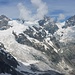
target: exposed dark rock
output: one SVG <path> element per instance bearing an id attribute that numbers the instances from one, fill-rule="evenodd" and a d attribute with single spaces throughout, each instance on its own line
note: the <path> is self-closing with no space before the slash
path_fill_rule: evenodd
<path id="1" fill-rule="evenodd" d="M 16 69 L 19 64 L 18 63 L 14 57 L 9 53 L 5 51 L 4 45 L 1 43 L 0 44 L 0 73 L 7 73 L 13 75 L 24 75 L 16 70 Z"/>
<path id="2" fill-rule="evenodd" d="M 44 27 L 44 29 L 46 29 L 49 33 L 54 34 L 54 31 L 55 33 L 58 29 L 58 27 L 53 20 L 52 22 L 51 19 L 48 17 L 44 17 L 44 19 L 39 21 L 38 22 L 40 26 Z M 47 23 L 47 24 L 46 25 L 46 23 Z"/>
<path id="3" fill-rule="evenodd" d="M 11 20 L 4 15 L 1 15 L 0 18 L 0 30 L 5 30 L 11 27 L 12 26 L 8 25 L 8 21 L 9 21 Z"/>
<path id="4" fill-rule="evenodd" d="M 31 46 L 32 44 L 23 33 L 22 33 L 18 35 L 17 36 L 15 32 L 11 33 L 14 35 L 17 42 L 21 44 L 25 44 L 26 45 Z"/>
<path id="5" fill-rule="evenodd" d="M 75 26 L 75 15 L 71 17 L 65 22 L 65 25 L 61 28 L 66 28 L 71 26 Z"/>
<path id="6" fill-rule="evenodd" d="M 30 26 L 28 30 L 27 28 L 25 32 L 24 30 L 24 34 L 26 34 L 30 37 L 34 38 L 40 41 L 44 41 L 42 40 L 46 37 L 46 33 L 45 30 L 40 27 L 37 27 L 33 26 L 36 30 L 38 32 L 35 32 Z"/>
<path id="7" fill-rule="evenodd" d="M 45 72 L 41 74 L 38 75 L 63 75 L 65 74 L 61 74 L 57 72 L 50 70 Z"/>

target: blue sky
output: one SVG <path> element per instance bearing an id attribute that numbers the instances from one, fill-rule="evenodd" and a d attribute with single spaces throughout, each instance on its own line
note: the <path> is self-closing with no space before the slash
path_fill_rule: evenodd
<path id="1" fill-rule="evenodd" d="M 49 10 L 48 15 L 52 17 L 58 17 L 59 14 L 64 14 L 66 18 L 67 17 L 75 15 L 75 0 L 42 0 L 42 1 L 47 3 L 48 9 Z M 18 18 L 19 17 L 19 13 L 18 6 L 17 8 L 18 3 L 23 3 L 26 7 L 34 12 L 35 12 L 35 9 L 31 3 L 30 0 L 0 0 L 0 15 L 4 14 L 5 15 L 9 17 L 10 18 Z M 37 1 L 38 0 L 36 0 L 36 1 Z"/>

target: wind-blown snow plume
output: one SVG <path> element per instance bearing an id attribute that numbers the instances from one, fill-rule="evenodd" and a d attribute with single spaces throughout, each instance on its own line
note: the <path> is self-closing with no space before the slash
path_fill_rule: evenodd
<path id="1" fill-rule="evenodd" d="M 65 19 L 65 15 L 63 14 L 59 14 L 57 21 L 58 19 L 58 21 L 63 20 Z"/>
<path id="2" fill-rule="evenodd" d="M 48 13 L 48 8 L 46 3 L 41 0 L 31 0 L 31 2 L 37 9 L 35 10 L 37 10 L 35 15 L 34 16 L 35 19 L 42 19 L 44 16 L 45 15 Z"/>
<path id="3" fill-rule="evenodd" d="M 45 15 L 48 13 L 48 8 L 46 3 L 41 0 L 31 0 L 32 6 L 33 4 L 36 8 L 36 13 L 34 14 L 31 13 L 33 12 L 27 9 L 29 8 L 27 8 L 21 3 L 18 4 L 19 9 L 20 13 L 20 18 L 24 19 L 25 20 L 35 20 L 42 19 L 44 16 Z"/>
<path id="4" fill-rule="evenodd" d="M 26 20 L 30 20 L 31 18 L 31 11 L 30 11 L 21 3 L 19 3 L 18 6 L 20 13 L 20 18 Z"/>

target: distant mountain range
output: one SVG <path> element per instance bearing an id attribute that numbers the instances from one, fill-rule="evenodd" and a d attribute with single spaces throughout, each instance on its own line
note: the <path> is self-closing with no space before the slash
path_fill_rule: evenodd
<path id="1" fill-rule="evenodd" d="M 27 21 L 20 19 L 12 20 L 5 16 L 6 15 L 1 15 L 0 18 L 0 75 L 75 75 L 75 16 L 73 16 L 66 21 L 62 23 L 59 23 L 51 20 L 51 18 L 46 16 L 41 20 L 37 21 Z"/>

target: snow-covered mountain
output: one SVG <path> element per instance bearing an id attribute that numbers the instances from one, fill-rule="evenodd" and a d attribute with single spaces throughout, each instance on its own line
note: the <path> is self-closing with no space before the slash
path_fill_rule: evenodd
<path id="1" fill-rule="evenodd" d="M 0 30 L 8 29 L 10 26 L 9 24 L 8 26 L 8 21 L 10 21 L 10 19 L 4 15 L 1 15 L 0 18 Z"/>
<path id="2" fill-rule="evenodd" d="M 74 41 L 70 43 L 70 41 L 68 40 L 72 39 L 72 35 L 75 35 L 73 34 L 72 34 L 70 39 L 68 36 L 69 36 L 68 33 L 71 34 L 69 33 L 74 33 L 74 31 L 72 32 L 74 25 L 72 26 L 67 26 L 67 28 L 62 27 L 65 26 L 66 23 L 57 23 L 53 21 L 48 17 L 44 17 L 44 19 L 39 21 L 27 21 L 19 19 L 17 20 L 11 20 L 6 17 L 7 16 L 0 16 L 1 17 L 2 17 L 1 22 L 5 23 L 6 20 L 7 21 L 6 25 L 4 25 L 0 24 L 0 29 L 1 27 L 0 34 L 0 54 L 1 58 L 0 63 L 1 67 L 0 72 L 1 73 L 0 75 L 74 75 L 74 71 L 75 67 L 74 66 L 75 62 L 74 59 L 75 61 L 74 55 L 75 57 L 74 49 Z M 4 19 L 5 21 L 3 21 Z M 72 46 L 73 48 L 71 48 Z M 3 28 L 4 27 L 6 28 Z M 66 41 L 67 40 L 69 41 Z"/>

